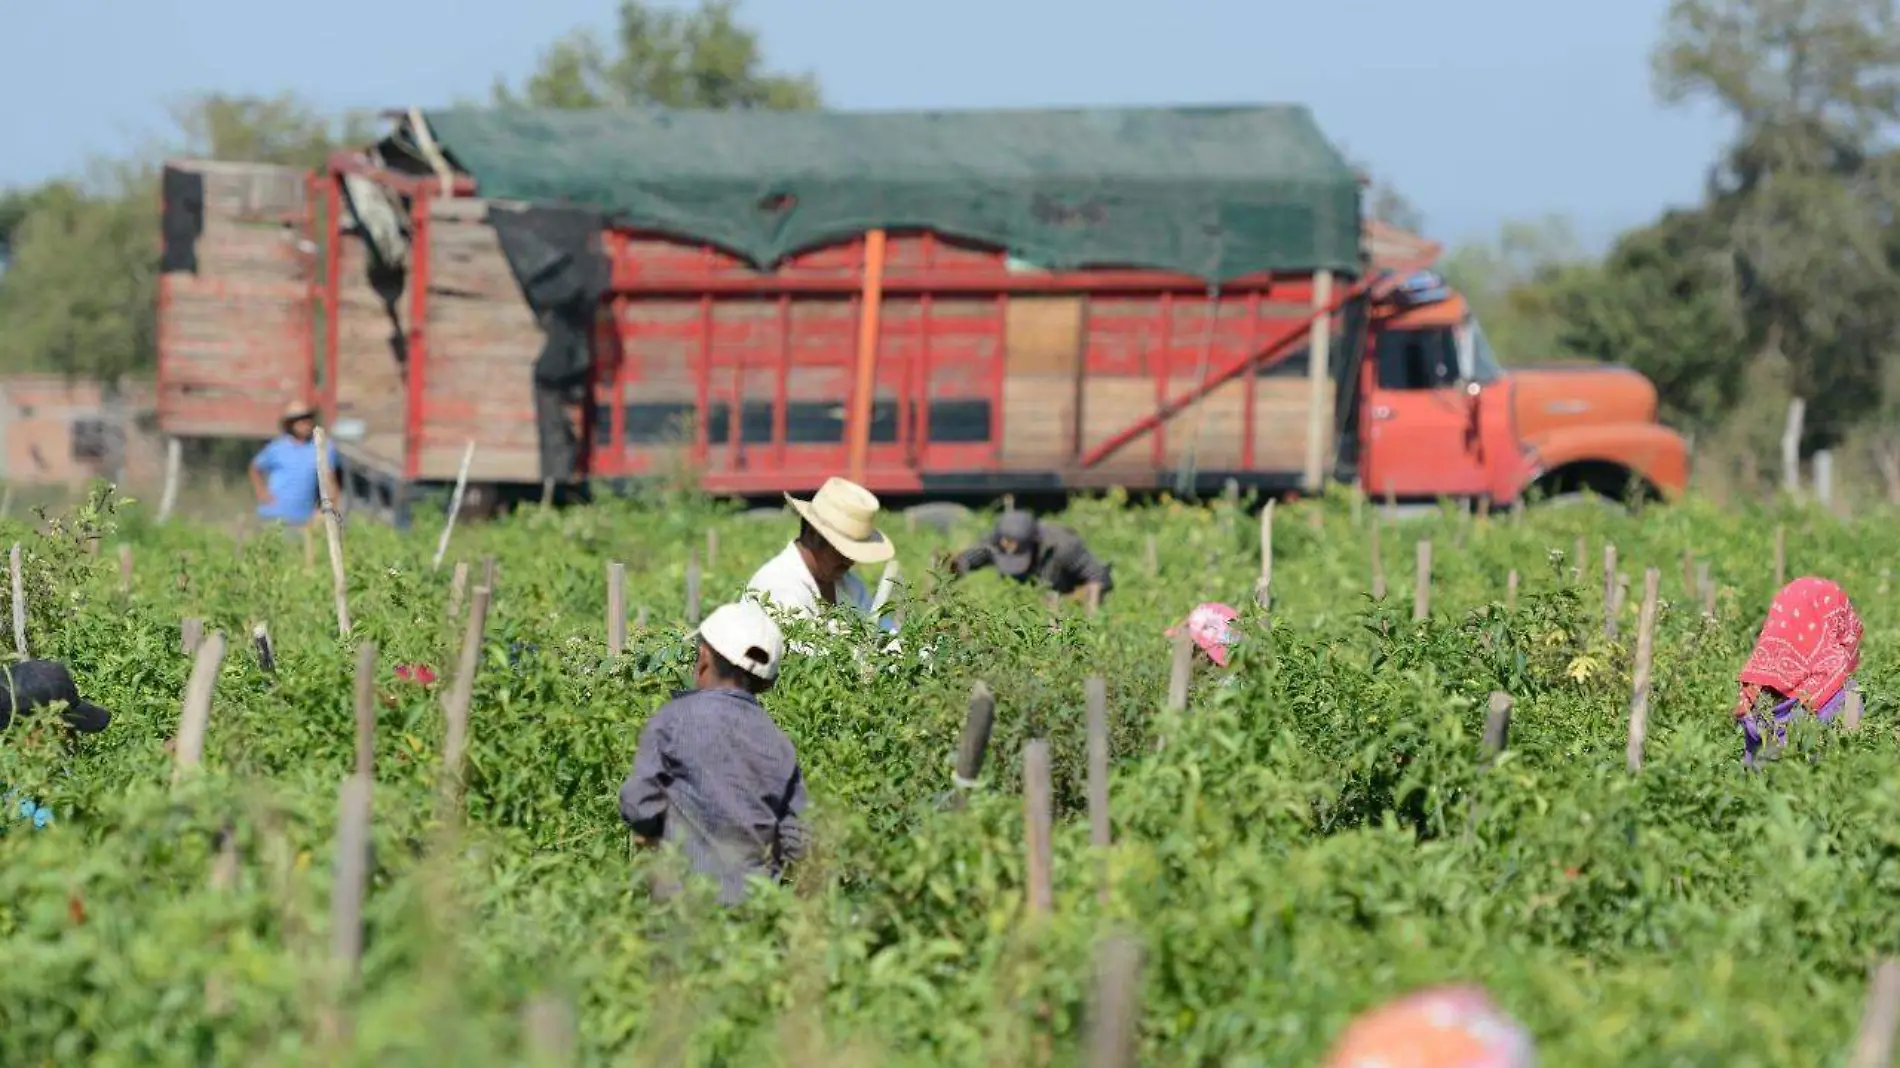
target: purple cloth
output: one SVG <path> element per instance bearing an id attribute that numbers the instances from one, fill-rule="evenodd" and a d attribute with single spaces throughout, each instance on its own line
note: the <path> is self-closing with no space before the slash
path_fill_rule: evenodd
<path id="1" fill-rule="evenodd" d="M 1745 740 L 1744 764 L 1751 767 L 1755 765 L 1757 755 L 1764 742 L 1764 736 L 1757 716 L 1752 713 L 1742 719 Z M 1776 705 L 1772 711 L 1776 744 L 1785 744 L 1787 737 L 1787 727 L 1801 710 L 1798 699 L 1789 698 Z M 1844 703 L 1847 690 L 1855 685 L 1850 677 L 1845 686 L 1816 713 L 1817 717 L 1824 722 L 1831 722 Z"/>

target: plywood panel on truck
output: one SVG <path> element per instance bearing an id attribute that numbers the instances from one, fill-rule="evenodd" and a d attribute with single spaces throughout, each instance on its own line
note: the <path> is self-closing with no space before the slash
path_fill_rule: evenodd
<path id="1" fill-rule="evenodd" d="M 476 481 L 534 482 L 541 477 L 539 443 L 534 412 L 533 368 L 545 338 L 518 286 L 487 216 L 487 202 L 475 199 L 431 200 L 427 284 L 428 321 L 423 337 L 421 421 L 415 432 L 417 478 L 442 481 L 456 477 L 468 441 L 477 448 L 469 476 Z"/>
<path id="2" fill-rule="evenodd" d="M 163 179 L 165 254 L 157 288 L 158 416 L 162 431 L 177 437 L 267 437 L 276 433 L 284 405 L 307 394 L 313 384 L 313 288 L 318 256 L 310 239 L 311 206 L 306 175 L 295 168 L 192 160 L 168 162 Z"/>
<path id="3" fill-rule="evenodd" d="M 1005 368 L 1003 401 L 1005 434 L 1002 449 L 1003 466 L 1026 470 L 1061 470 L 1074 460 L 1080 361 L 1084 339 L 1085 300 L 1079 296 L 1010 296 L 1006 309 Z"/>
<path id="4" fill-rule="evenodd" d="M 339 236 L 335 336 L 337 421 L 354 420 L 364 427 L 361 439 L 346 445 L 369 454 L 380 468 L 400 470 L 404 454 L 404 432 L 407 407 L 403 355 L 410 306 L 402 289 L 379 293 L 370 275 L 371 255 L 365 242 L 354 232 Z"/>

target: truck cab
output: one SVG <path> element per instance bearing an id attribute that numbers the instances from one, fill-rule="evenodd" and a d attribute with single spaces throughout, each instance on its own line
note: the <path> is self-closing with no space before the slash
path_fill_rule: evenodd
<path id="1" fill-rule="evenodd" d="M 1590 492 L 1616 500 L 1631 495 L 1671 500 L 1685 489 L 1688 449 L 1682 437 L 1659 423 L 1655 386 L 1635 371 L 1611 365 L 1560 366 L 1506 372 L 1465 299 L 1432 272 L 1417 272 L 1376 294 L 1360 387 L 1361 478 L 1368 493 L 1397 499 L 1482 498 L 1504 505 L 1523 497 L 1554 498 Z"/>

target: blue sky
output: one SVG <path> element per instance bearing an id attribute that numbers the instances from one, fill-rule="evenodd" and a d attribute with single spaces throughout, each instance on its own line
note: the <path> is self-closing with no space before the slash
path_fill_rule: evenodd
<path id="1" fill-rule="evenodd" d="M 1662 109 L 1652 97 L 1647 60 L 1667 0 L 1620 0 L 1591 4 L 1480 0 L 1404 5 L 1384 0 L 931 0 L 749 0 L 743 9 L 777 66 L 816 71 L 833 106 L 881 108 L 1298 101 L 1312 106 L 1330 137 L 1402 189 L 1424 212 L 1432 236 L 1454 241 L 1486 237 L 1503 221 L 1561 213 L 1593 245 L 1675 203 L 1692 202 L 1726 130 L 1711 113 Z M 0 0 L 0 187 L 80 171 L 93 156 L 155 150 L 171 134 L 165 102 L 202 90 L 263 94 L 291 90 L 328 109 L 428 104 L 484 95 L 494 75 L 523 75 L 548 41 L 579 24 L 610 25 L 613 0 L 329 0 L 313 5 L 234 0 Z"/>

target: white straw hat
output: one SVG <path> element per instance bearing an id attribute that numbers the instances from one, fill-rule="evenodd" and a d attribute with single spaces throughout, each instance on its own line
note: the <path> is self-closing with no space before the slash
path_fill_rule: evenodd
<path id="1" fill-rule="evenodd" d="M 696 632 L 697 636 L 729 663 L 762 680 L 771 681 L 777 677 L 783 656 L 784 642 L 781 630 L 762 607 L 749 600 L 721 606 L 708 615 Z"/>
<path id="2" fill-rule="evenodd" d="M 809 502 L 785 495 L 791 506 L 846 558 L 856 563 L 883 563 L 894 556 L 894 545 L 874 526 L 879 507 L 878 499 L 868 490 L 852 482 L 836 477 L 827 480 Z"/>

